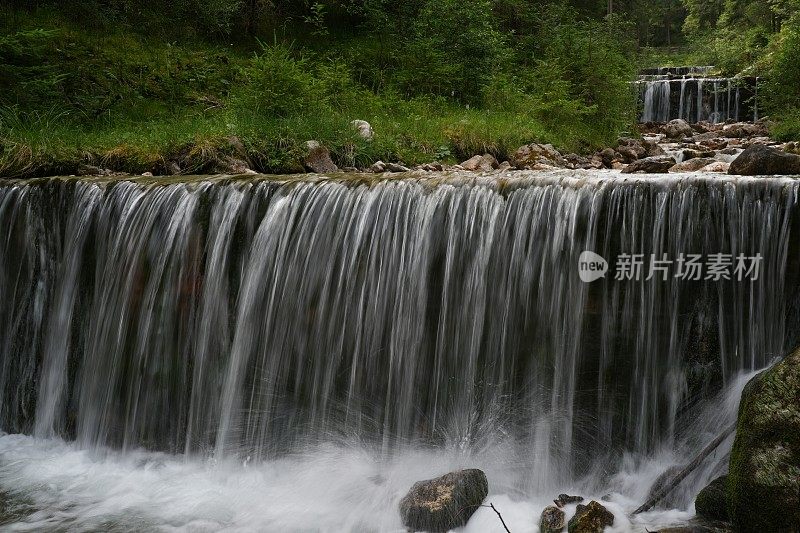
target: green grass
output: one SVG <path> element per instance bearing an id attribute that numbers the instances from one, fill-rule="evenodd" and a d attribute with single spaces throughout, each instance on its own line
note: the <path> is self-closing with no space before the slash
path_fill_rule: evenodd
<path id="1" fill-rule="evenodd" d="M 471 107 L 448 98 L 400 94 L 396 88 L 356 82 L 371 54 L 353 59 L 351 52 L 359 47 L 348 41 L 341 50 L 334 45 L 324 53 L 291 47 L 271 47 L 253 43 L 226 46 L 194 40 L 168 42 L 143 35 L 116 31 L 86 32 L 45 11 L 23 18 L 0 34 L 0 177 L 25 177 L 78 173 L 84 164 L 121 172 L 162 174 L 180 167 L 181 173 L 216 172 L 228 157 L 246 158 L 254 170 L 266 173 L 300 172 L 305 142 L 314 139 L 329 147 L 338 166 L 363 168 L 380 159 L 412 165 L 435 161 L 459 162 L 476 154 L 491 153 L 503 161 L 522 144 L 547 141 L 566 151 L 586 151 L 613 141 L 623 127 L 600 120 L 611 113 L 589 112 L 561 93 L 554 102 L 543 102 L 534 95 L 522 93 L 509 78 L 499 78 L 483 108 Z M 361 140 L 349 124 L 355 119 L 370 121 L 376 133 L 372 141 Z"/>

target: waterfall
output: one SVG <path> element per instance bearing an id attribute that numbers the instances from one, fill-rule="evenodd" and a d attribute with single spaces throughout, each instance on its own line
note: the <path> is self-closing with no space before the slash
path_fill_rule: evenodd
<path id="1" fill-rule="evenodd" d="M 539 489 L 569 482 L 621 451 L 648 454 L 675 441 L 691 403 L 741 372 L 761 367 L 784 349 L 784 276 L 798 185 L 790 180 L 728 180 L 678 177 L 642 181 L 530 175 L 509 181 L 451 178 L 366 181 L 207 181 L 161 185 L 120 181 L 106 183 L 58 179 L 0 185 L 0 224 L 7 230 L 0 246 L 0 382 L 0 418 L 5 431 L 75 439 L 83 447 L 147 448 L 202 456 L 271 458 L 335 435 L 354 435 L 390 454 L 399 444 L 459 442 L 471 447 L 501 436 L 520 450 L 535 450 L 528 482 Z M 610 259 L 622 253 L 677 257 L 682 253 L 763 255 L 763 273 L 757 281 L 615 280 L 612 275 L 588 285 L 577 274 L 578 257 L 587 249 Z"/>
<path id="2" fill-rule="evenodd" d="M 647 69 L 642 71 L 636 84 L 639 89 L 640 122 L 666 122 L 678 118 L 693 122 L 709 121 L 719 123 L 732 119 L 758 121 L 757 90 L 758 78 L 730 78 L 708 77 L 714 67 L 678 67 L 680 68 Z M 676 90 L 680 82 L 680 96 Z M 736 92 L 735 103 L 733 99 L 734 87 Z"/>

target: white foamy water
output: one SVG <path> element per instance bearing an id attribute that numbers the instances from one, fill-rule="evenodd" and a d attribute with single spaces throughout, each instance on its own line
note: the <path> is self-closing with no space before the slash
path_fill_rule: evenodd
<path id="1" fill-rule="evenodd" d="M 64 441 L 5 434 L 0 437 L 0 491 L 24 510 L 16 522 L 2 526 L 8 531 L 81 531 L 94 530 L 137 531 L 144 530 L 194 532 L 216 531 L 321 532 L 405 532 L 397 508 L 400 500 L 414 482 L 462 468 L 477 467 L 486 471 L 491 491 L 484 504 L 496 506 L 512 533 L 537 533 L 540 513 L 560 493 L 577 494 L 603 502 L 616 518 L 611 532 L 643 532 L 686 523 L 694 516 L 693 497 L 704 485 L 725 471 L 731 438 L 675 491 L 689 503 L 679 509 L 651 511 L 630 519 L 627 515 L 643 503 L 653 482 L 668 466 L 687 462 L 708 439 L 680 454 L 666 450 L 649 458 L 624 457 L 604 487 L 591 477 L 571 487 L 554 487 L 549 492 L 530 494 L 519 488 L 536 483 L 524 478 L 535 475 L 510 447 L 497 442 L 475 453 L 459 449 L 426 450 L 410 448 L 399 450 L 390 458 L 355 442 L 316 446 L 278 460 L 233 462 L 137 450 L 120 452 L 103 448 L 88 450 Z M 756 373 L 747 373 L 736 379 L 726 392 L 697 415 L 696 430 L 709 436 L 734 420 L 742 388 Z M 492 508 L 480 508 L 461 532 L 484 533 L 505 531 Z M 566 507 L 568 517 L 575 513 L 576 505 Z"/>

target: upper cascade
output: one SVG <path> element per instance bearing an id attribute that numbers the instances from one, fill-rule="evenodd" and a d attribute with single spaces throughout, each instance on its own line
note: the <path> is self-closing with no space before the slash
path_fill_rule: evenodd
<path id="1" fill-rule="evenodd" d="M 715 75 L 715 66 L 684 66 L 643 69 L 635 83 L 638 93 L 638 101 L 637 112 L 641 123 L 665 123 L 679 118 L 692 123 L 704 122 L 721 123 L 730 121 L 741 122 L 755 122 L 759 120 L 758 97 L 759 78 L 739 76 L 731 78 Z"/>

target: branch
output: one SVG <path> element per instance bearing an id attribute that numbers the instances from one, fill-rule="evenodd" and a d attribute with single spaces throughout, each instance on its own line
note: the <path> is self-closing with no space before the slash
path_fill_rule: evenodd
<path id="1" fill-rule="evenodd" d="M 502 516 L 498 510 L 496 509 L 494 505 L 490 503 L 487 507 L 487 505 L 482 505 L 482 507 L 486 507 L 490 508 L 496 513 L 500 520 L 504 528 L 507 533 L 511 533 Z"/>
<path id="2" fill-rule="evenodd" d="M 698 456 L 673 478 L 654 494 L 654 496 L 631 514 L 636 515 L 650 510 L 660 501 L 682 482 L 690 473 L 702 463 L 704 459 L 708 456 L 732 434 L 735 430 L 735 423 L 727 429 L 702 450 Z"/>

